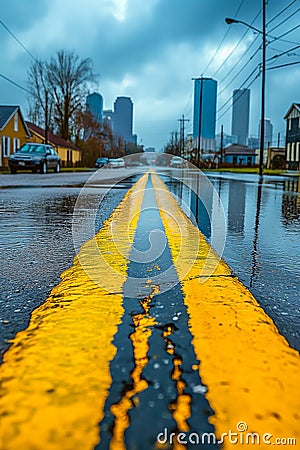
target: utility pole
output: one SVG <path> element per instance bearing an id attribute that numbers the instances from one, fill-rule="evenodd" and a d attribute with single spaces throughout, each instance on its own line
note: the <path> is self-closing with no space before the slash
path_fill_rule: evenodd
<path id="1" fill-rule="evenodd" d="M 184 157 L 184 144 L 185 126 L 185 122 L 189 122 L 189 119 L 186 119 L 184 115 L 183 113 L 182 118 L 178 119 L 178 120 L 180 123 L 181 142 L 181 152 L 180 156 L 183 157 Z"/>
<path id="2" fill-rule="evenodd" d="M 48 91 L 46 91 L 45 94 L 45 144 L 48 144 L 48 121 L 49 123 L 48 114 Z"/>
<path id="3" fill-rule="evenodd" d="M 220 161 L 222 164 L 223 160 L 223 140 L 224 136 L 223 127 L 223 123 L 221 126 L 221 133 L 220 148 Z"/>
<path id="4" fill-rule="evenodd" d="M 262 177 L 263 175 L 263 161 L 264 151 L 265 129 L 265 90 L 266 68 L 266 0 L 263 0 L 262 15 L 262 56 L 262 66 L 261 95 L 261 117 L 260 138 L 260 142 L 259 165 L 259 176 Z"/>
<path id="5" fill-rule="evenodd" d="M 281 137 L 280 132 L 278 132 L 278 144 L 277 146 L 279 149 L 280 145 L 280 135 Z"/>

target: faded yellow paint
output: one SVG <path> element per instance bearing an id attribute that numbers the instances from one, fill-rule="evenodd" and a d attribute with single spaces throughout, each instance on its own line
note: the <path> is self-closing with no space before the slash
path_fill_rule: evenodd
<path id="1" fill-rule="evenodd" d="M 264 311 L 252 295 L 236 277 L 229 276 L 230 270 L 224 262 L 219 262 L 200 232 L 184 214 L 173 197 L 156 174 L 152 174 L 152 180 L 175 267 L 177 271 L 189 316 L 190 329 L 193 336 L 193 343 L 197 357 L 200 361 L 200 374 L 203 382 L 208 388 L 207 397 L 215 414 L 208 419 L 215 427 L 218 438 L 230 431 L 238 433 L 238 444 L 230 443 L 228 437 L 224 437 L 223 449 L 245 448 L 241 441 L 241 436 L 246 438 L 247 433 L 260 433 L 260 448 L 270 448 L 268 444 L 262 442 L 264 433 L 271 433 L 270 443 L 274 443 L 276 438 L 295 438 L 300 446 L 300 397 L 299 393 L 300 375 L 300 360 L 299 353 L 290 347 L 287 341 L 279 332 L 272 320 Z M 213 275 L 200 284 L 202 274 L 206 275 L 205 258 L 209 254 L 207 268 L 217 267 Z M 197 235 L 201 242 L 195 259 L 193 247 Z M 240 422 L 246 422 L 248 431 L 239 432 L 236 425 Z"/>
<path id="2" fill-rule="evenodd" d="M 152 329 L 157 323 L 155 319 L 149 314 L 151 301 L 154 296 L 160 292 L 158 286 L 153 286 L 151 294 L 140 301 L 142 307 L 144 312 L 136 314 L 132 316 L 134 331 L 129 337 L 132 342 L 134 361 L 134 368 L 131 374 L 132 384 L 132 389 L 125 391 L 119 403 L 115 404 L 111 406 L 111 411 L 114 416 L 113 434 L 110 445 L 110 450 L 126 450 L 124 439 L 125 433 L 130 424 L 129 412 L 138 401 L 137 394 L 148 388 L 148 383 L 146 379 L 142 377 L 142 373 L 148 362 L 149 339 L 152 333 Z"/>
<path id="3" fill-rule="evenodd" d="M 103 407 L 111 381 L 109 365 L 117 350 L 111 342 L 123 315 L 122 298 L 122 286 L 125 279 L 128 266 L 128 257 L 132 245 L 142 203 L 147 177 L 147 173 L 130 190 L 96 236 L 91 240 L 84 244 L 72 267 L 62 274 L 62 282 L 54 288 L 45 303 L 33 312 L 27 329 L 17 334 L 5 356 L 0 371 L 1 382 L 0 395 L 1 429 L 0 434 L 0 446 L 2 450 L 92 450 L 99 440 L 99 423 L 103 416 Z M 98 274 L 97 282 L 101 283 L 101 277 L 107 277 L 109 263 L 111 275 L 110 282 L 114 289 L 109 292 L 90 278 L 80 261 L 89 262 L 89 268 L 93 275 Z M 114 242 L 114 232 L 121 238 L 117 248 Z M 100 257 L 100 252 L 105 254 L 105 259 Z"/>

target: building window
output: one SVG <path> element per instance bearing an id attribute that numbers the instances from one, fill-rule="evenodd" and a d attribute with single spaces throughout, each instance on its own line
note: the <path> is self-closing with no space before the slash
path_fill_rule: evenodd
<path id="1" fill-rule="evenodd" d="M 237 156 L 233 156 L 233 164 L 236 164 L 237 162 Z"/>
<path id="2" fill-rule="evenodd" d="M 292 143 L 291 146 L 291 159 L 290 159 L 293 163 L 295 160 L 295 143 Z"/>
<path id="3" fill-rule="evenodd" d="M 299 162 L 300 160 L 300 142 L 297 142 L 296 145 L 296 150 L 295 161 Z"/>
<path id="4" fill-rule="evenodd" d="M 16 138 L 14 138 L 13 143 L 13 151 L 16 152 L 20 147 L 20 139 Z"/>
<path id="5" fill-rule="evenodd" d="M 292 120 L 290 117 L 288 120 L 288 129 L 291 130 L 292 128 Z"/>
<path id="6" fill-rule="evenodd" d="M 10 137 L 4 136 L 2 138 L 3 157 L 9 157 L 10 153 Z"/>
<path id="7" fill-rule="evenodd" d="M 291 145 L 289 142 L 287 145 L 287 161 L 290 161 L 291 154 L 290 156 L 291 152 Z"/>
<path id="8" fill-rule="evenodd" d="M 16 113 L 14 117 L 14 131 L 17 132 L 18 132 L 18 113 Z"/>

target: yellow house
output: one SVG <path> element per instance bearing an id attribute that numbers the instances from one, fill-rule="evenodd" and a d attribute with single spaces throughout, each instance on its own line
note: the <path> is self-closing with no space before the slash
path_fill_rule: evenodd
<path id="1" fill-rule="evenodd" d="M 48 131 L 47 142 L 53 146 L 57 152 L 61 160 L 61 166 L 66 167 L 77 165 L 81 162 L 81 150 L 77 148 L 74 144 L 63 139 L 49 132 Z M 30 132 L 31 136 L 28 140 L 28 142 L 45 143 L 45 130 L 30 122 L 26 122 L 28 128 Z"/>
<path id="2" fill-rule="evenodd" d="M 9 156 L 13 153 L 24 144 L 25 144 L 30 136 L 30 133 L 27 125 L 23 117 L 21 110 L 19 106 L 10 106 L 0 105 L 0 167 L 8 167 L 8 160 Z"/>

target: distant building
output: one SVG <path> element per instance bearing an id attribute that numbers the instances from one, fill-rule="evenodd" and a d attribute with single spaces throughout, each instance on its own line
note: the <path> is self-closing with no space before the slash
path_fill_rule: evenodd
<path id="1" fill-rule="evenodd" d="M 87 96 L 86 101 L 86 105 L 87 111 L 89 111 L 98 123 L 102 123 L 103 119 L 103 98 L 100 94 L 95 92 Z"/>
<path id="2" fill-rule="evenodd" d="M 130 97 L 117 97 L 114 103 L 113 128 L 114 136 L 118 139 L 120 136 L 124 141 L 126 143 L 136 143 L 136 138 L 133 134 L 133 103 Z"/>
<path id="3" fill-rule="evenodd" d="M 200 149 L 205 151 L 216 150 L 215 137 L 216 115 L 217 87 L 217 81 L 211 78 L 202 78 L 204 77 L 194 80 L 194 102 L 193 125 L 193 138 L 197 141 L 199 137 L 199 125 L 201 125 L 200 136 Z M 201 120 L 199 121 L 200 116 Z"/>
<path id="4" fill-rule="evenodd" d="M 237 142 L 237 137 L 235 136 L 229 135 L 225 133 L 223 133 L 223 148 L 224 148 L 231 144 L 236 144 Z M 222 134 L 218 133 L 215 140 L 216 142 L 216 150 L 220 150 L 221 144 L 221 135 Z"/>
<path id="5" fill-rule="evenodd" d="M 287 169 L 294 170 L 300 170 L 300 103 L 293 103 L 286 114 L 284 118 L 287 124 L 286 133 L 286 155 Z"/>
<path id="6" fill-rule="evenodd" d="M 8 167 L 8 159 L 10 155 L 20 148 L 24 144 L 30 136 L 30 132 L 26 123 L 23 117 L 21 110 L 19 106 L 2 106 L 1 104 L 0 109 L 0 167 Z"/>
<path id="7" fill-rule="evenodd" d="M 267 149 L 268 147 L 268 146 L 272 145 L 273 135 L 273 126 L 270 120 L 271 119 L 265 118 L 264 121 L 264 127 L 265 125 L 264 132 L 264 149 Z M 258 131 L 258 135 L 260 138 L 261 128 L 261 120 L 259 123 Z"/>
<path id="8" fill-rule="evenodd" d="M 255 150 L 250 149 L 246 146 L 242 146 L 237 144 L 233 144 L 226 147 L 223 151 L 223 162 L 228 164 L 242 166 L 250 166 L 255 165 L 256 154 Z"/>
<path id="9" fill-rule="evenodd" d="M 237 144 L 248 146 L 249 124 L 250 98 L 250 89 L 237 89 L 233 91 L 232 104 L 232 135 L 237 136 Z"/>
<path id="10" fill-rule="evenodd" d="M 258 149 L 259 147 L 260 139 L 258 137 L 250 136 L 248 139 L 248 147 L 251 149 Z"/>

